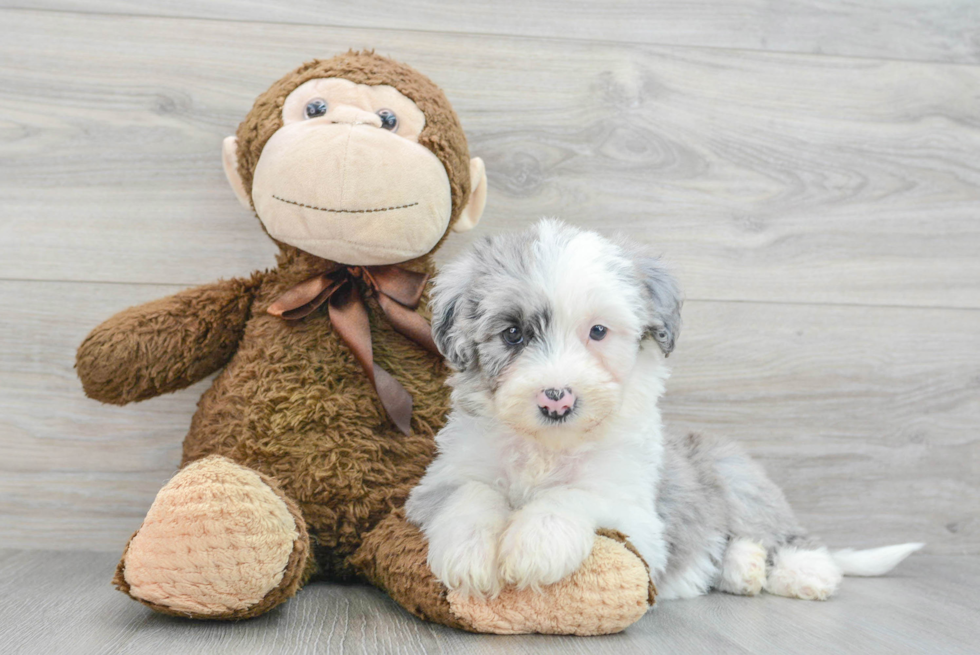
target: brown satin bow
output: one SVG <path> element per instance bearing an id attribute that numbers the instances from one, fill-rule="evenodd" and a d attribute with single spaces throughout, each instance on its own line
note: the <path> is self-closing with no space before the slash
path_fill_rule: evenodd
<path id="1" fill-rule="evenodd" d="M 433 340 L 429 323 L 415 311 L 420 301 L 428 275 L 414 272 L 395 266 L 374 266 L 364 267 L 350 266 L 313 277 L 289 289 L 268 308 L 268 313 L 286 320 L 298 320 L 310 314 L 326 302 L 333 327 L 350 349 L 374 387 L 386 411 L 398 428 L 405 434 L 409 434 L 413 402 L 412 397 L 396 379 L 374 362 L 368 312 L 354 279 L 359 278 L 374 292 L 385 315 L 396 330 L 437 355 L 438 350 Z"/>

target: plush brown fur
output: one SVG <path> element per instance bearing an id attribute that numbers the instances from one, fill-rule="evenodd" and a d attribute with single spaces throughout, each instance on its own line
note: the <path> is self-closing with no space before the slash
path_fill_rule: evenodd
<path id="1" fill-rule="evenodd" d="M 434 435 L 443 425 L 450 405 L 444 361 L 393 330 L 368 290 L 360 288 L 369 308 L 375 362 L 394 376 L 415 399 L 410 436 L 403 435 L 388 418 L 364 372 L 331 325 L 325 306 L 301 320 L 288 322 L 265 312 L 277 297 L 300 282 L 338 265 L 281 243 L 276 268 L 241 279 L 221 281 L 123 311 L 96 328 L 80 346 L 76 366 L 86 394 L 105 403 L 122 404 L 181 389 L 224 367 L 201 399 L 184 444 L 182 466 L 216 454 L 261 474 L 268 485 L 286 500 L 303 532 L 280 586 L 253 608 L 197 618 L 244 618 L 262 613 L 289 597 L 311 576 L 341 579 L 361 576 L 384 588 L 416 615 L 457 627 L 472 629 L 449 612 L 445 590 L 425 567 L 425 540 L 397 512 L 435 454 Z M 259 97 L 238 131 L 239 172 L 247 190 L 264 145 L 280 126 L 283 100 L 296 87 L 312 78 L 341 77 L 356 83 L 389 84 L 414 101 L 427 116 L 419 141 L 442 160 L 451 183 L 453 225 L 470 194 L 469 153 L 458 119 L 439 88 L 411 68 L 369 52 L 351 52 L 328 60 L 309 62 L 281 79 Z M 402 265 L 417 271 L 434 272 L 431 253 Z M 128 594 L 124 555 L 114 582 Z M 418 310 L 429 319 L 427 292 Z M 416 583 L 405 571 L 417 567 Z M 364 541 L 379 523 L 382 531 Z M 152 605 L 157 611 L 170 612 L 165 605 Z"/>
<path id="2" fill-rule="evenodd" d="M 405 520 L 404 511 L 400 508 L 387 517 L 366 536 L 363 546 L 355 556 L 354 563 L 371 583 L 383 589 L 404 608 L 419 618 L 470 631 L 475 631 L 474 626 L 456 617 L 447 598 L 447 590 L 433 575 L 427 565 L 427 544 L 421 536 L 418 528 Z"/>
<path id="3" fill-rule="evenodd" d="M 257 273 L 249 279 L 235 279 L 201 286 L 121 312 L 96 328 L 79 347 L 76 366 L 86 394 L 102 402 L 121 405 L 181 389 L 203 378 L 224 366 L 235 353 L 249 317 L 255 293 L 264 279 L 264 274 Z"/>
<path id="4" fill-rule="evenodd" d="M 345 578 L 355 573 L 348 561 L 365 533 L 393 509 L 401 506 L 434 454 L 434 434 L 441 428 L 448 408 L 447 371 L 442 361 L 396 332 L 384 318 L 375 298 L 368 298 L 375 361 L 401 382 L 415 400 L 411 436 L 401 435 L 382 410 L 376 394 L 354 357 L 332 328 L 325 308 L 295 324 L 266 314 L 267 307 L 291 286 L 337 265 L 281 243 L 277 268 L 245 279 L 217 282 L 124 311 L 95 329 L 78 349 L 77 369 L 87 395 L 103 402 L 124 404 L 182 388 L 226 366 L 201 400 L 184 443 L 183 464 L 217 453 L 276 479 L 286 495 L 298 504 L 310 531 L 320 575 Z M 426 125 L 419 140 L 443 161 L 450 180 L 455 221 L 469 193 L 468 149 L 459 121 L 440 89 L 413 69 L 375 54 L 351 52 L 331 59 L 308 62 L 277 82 L 261 96 L 239 128 L 240 171 L 248 189 L 264 143 L 282 126 L 281 109 L 285 97 L 299 85 L 313 78 L 342 77 L 356 83 L 389 84 L 416 102 L 426 115 Z M 415 270 L 435 272 L 429 255 L 405 265 Z M 420 312 L 428 318 L 425 295 Z"/>
<path id="5" fill-rule="evenodd" d="M 217 282 L 123 311 L 94 330 L 78 349 L 77 369 L 87 395 L 105 403 L 124 404 L 183 388 L 225 366 L 201 400 L 185 442 L 182 466 L 209 455 L 222 455 L 274 479 L 282 492 L 298 506 L 310 534 L 317 575 L 337 579 L 356 575 L 349 561 L 367 532 L 402 503 L 434 455 L 434 434 L 442 427 L 448 408 L 447 370 L 442 359 L 395 332 L 366 288 L 361 288 L 369 308 L 375 361 L 394 376 L 415 399 L 411 436 L 402 435 L 388 419 L 363 371 L 331 326 L 325 306 L 302 321 L 288 322 L 265 313 L 270 304 L 294 284 L 338 266 L 281 243 L 276 268 L 248 278 Z M 247 187 L 264 144 L 280 126 L 282 101 L 295 87 L 312 78 L 339 76 L 357 83 L 389 84 L 413 100 L 426 114 L 426 126 L 419 140 L 442 160 L 450 179 L 454 222 L 469 195 L 469 154 L 459 121 L 440 89 L 411 68 L 375 54 L 351 52 L 328 60 L 309 62 L 281 79 L 260 97 L 238 130 L 240 170 Z M 414 270 L 434 272 L 431 254 L 403 265 Z M 428 319 L 426 293 L 419 310 Z"/>

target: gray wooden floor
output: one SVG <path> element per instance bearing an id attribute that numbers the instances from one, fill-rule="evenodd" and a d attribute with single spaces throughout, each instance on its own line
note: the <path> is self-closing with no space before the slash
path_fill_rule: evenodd
<path id="1" fill-rule="evenodd" d="M 763 595 L 754 599 L 715 594 L 693 600 L 663 602 L 622 634 L 596 638 L 473 635 L 417 620 L 375 589 L 358 585 L 313 584 L 271 614 L 241 623 L 196 622 L 158 615 L 107 586 L 116 559 L 108 554 L 0 551 L 0 621 L 4 622 L 0 652 L 51 655 L 136 654 L 327 653 L 580 653 L 584 655 L 716 654 L 903 654 L 976 654 L 980 648 L 980 560 L 953 556 L 916 556 L 887 578 L 846 580 L 839 596 L 826 603 L 799 601 Z"/>
<path id="2" fill-rule="evenodd" d="M 12 642 L 26 652 L 182 652 L 299 651 L 316 644 L 321 650 L 594 649 L 690 652 L 877 651 L 966 652 L 976 616 L 980 520 L 980 6 L 978 0 L 513 0 L 460 2 L 356 0 L 0 0 L 0 548 L 62 550 L 65 555 L 5 552 L 0 563 L 0 653 Z M 443 262 L 480 235 L 521 228 L 544 214 L 653 243 L 674 267 L 688 298 L 664 410 L 673 429 L 721 433 L 740 440 L 785 490 L 803 523 L 837 547 L 924 540 L 929 546 L 888 580 L 850 580 L 839 600 L 824 605 L 717 597 L 660 607 L 622 637 L 598 640 L 475 638 L 414 622 L 374 591 L 356 587 L 315 586 L 275 615 L 241 626 L 186 624 L 147 613 L 107 587 L 113 561 L 179 460 L 180 443 L 206 381 L 177 394 L 120 409 L 86 400 L 73 371 L 74 348 L 91 328 L 118 310 L 200 283 L 272 266 L 273 247 L 226 187 L 219 148 L 266 86 L 304 60 L 370 46 L 417 67 L 444 87 L 490 177 L 488 207 L 478 231 L 449 240 Z"/>

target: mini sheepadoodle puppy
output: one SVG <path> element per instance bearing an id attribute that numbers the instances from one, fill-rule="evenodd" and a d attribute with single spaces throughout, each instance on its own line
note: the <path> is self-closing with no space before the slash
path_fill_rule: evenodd
<path id="1" fill-rule="evenodd" d="M 645 560 L 661 598 L 692 597 L 714 588 L 737 594 L 769 593 L 808 599 L 825 599 L 835 592 L 843 574 L 874 575 L 885 573 L 921 544 L 909 544 L 866 551 L 827 552 L 798 523 L 781 491 L 737 444 L 698 436 L 676 437 L 664 431 L 658 406 L 669 372 L 664 362 L 678 339 L 682 299 L 677 285 L 659 261 L 636 248 L 547 219 L 524 233 L 485 239 L 438 275 L 433 294 L 433 332 L 437 344 L 454 369 L 452 416 L 437 438 L 439 454 L 407 501 L 407 516 L 427 535 L 431 570 L 444 585 L 470 595 L 494 595 L 505 584 L 536 588 L 554 583 L 574 572 L 591 552 L 597 527 L 624 532 Z"/>

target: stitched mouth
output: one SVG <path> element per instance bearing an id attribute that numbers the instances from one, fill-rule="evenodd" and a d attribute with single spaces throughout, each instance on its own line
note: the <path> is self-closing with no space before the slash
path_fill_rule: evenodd
<path id="1" fill-rule="evenodd" d="M 352 214 L 384 212 L 416 206 L 420 203 L 417 202 L 396 206 L 382 208 L 362 209 L 336 209 L 319 207 L 287 199 L 274 195 L 273 198 L 281 202 L 319 211 L 334 213 L 348 213 Z"/>

